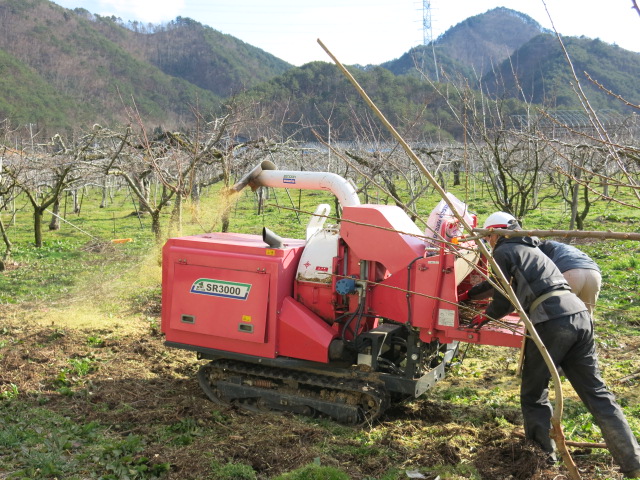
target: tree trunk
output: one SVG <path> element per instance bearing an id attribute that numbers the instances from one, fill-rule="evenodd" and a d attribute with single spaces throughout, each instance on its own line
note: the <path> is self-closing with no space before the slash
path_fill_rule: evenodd
<path id="1" fill-rule="evenodd" d="M 573 185 L 572 190 L 571 211 L 570 230 L 573 230 L 575 227 L 578 214 L 578 205 L 580 184 L 577 182 Z M 578 170 L 575 175 L 577 180 L 581 179 L 580 178 L 581 170 Z"/>
<path id="2" fill-rule="evenodd" d="M 200 190 L 200 186 L 196 183 L 194 182 L 191 187 L 190 192 L 191 199 L 193 204 L 197 206 L 198 205 L 199 205 L 201 193 Z"/>
<path id="3" fill-rule="evenodd" d="M 60 207 L 60 202 L 59 197 L 54 201 L 53 208 L 53 212 L 50 223 L 49 224 L 49 230 L 52 231 L 56 231 L 60 229 L 60 221 L 59 217 Z"/>
<path id="4" fill-rule="evenodd" d="M 577 230 L 584 230 L 584 222 L 590 210 L 591 203 L 589 199 L 589 189 L 585 184 L 584 189 L 584 206 L 583 211 L 576 215 Z"/>
<path id="5" fill-rule="evenodd" d="M 182 196 L 179 192 L 175 196 L 175 202 L 171 213 L 170 222 L 170 235 L 173 235 L 174 231 L 177 235 L 181 231 L 182 223 Z"/>
<path id="6" fill-rule="evenodd" d="M 262 187 L 257 190 L 257 215 L 261 215 L 263 212 L 263 191 L 264 189 Z"/>
<path id="7" fill-rule="evenodd" d="M 150 190 L 150 183 L 147 179 L 143 178 L 137 182 L 137 189 L 142 193 L 143 198 L 138 198 L 138 209 L 141 211 L 146 211 L 145 203 L 149 204 Z"/>
<path id="8" fill-rule="evenodd" d="M 160 211 L 156 210 L 150 212 L 152 222 L 151 225 L 151 229 L 158 244 L 162 241 L 160 225 Z"/>
<path id="9" fill-rule="evenodd" d="M 191 208 L 192 218 L 197 218 L 200 214 L 200 200 L 202 191 L 202 187 L 198 184 L 194 180 L 189 190 L 189 194 L 191 199 Z"/>
<path id="10" fill-rule="evenodd" d="M 43 244 L 42 229 L 42 224 L 43 210 L 39 207 L 34 208 L 34 226 L 35 248 L 41 248 Z"/>
<path id="11" fill-rule="evenodd" d="M 609 197 L 609 178 L 608 165 L 606 159 L 605 161 L 604 168 L 604 172 L 601 172 L 604 174 L 603 181 L 603 194 L 605 197 Z"/>
<path id="12" fill-rule="evenodd" d="M 75 190 L 72 190 L 73 204 L 73 213 L 77 215 L 80 211 L 80 204 L 78 196 L 78 192 L 77 189 L 73 189 Z"/>
<path id="13" fill-rule="evenodd" d="M 108 181 L 106 175 L 103 180 L 102 191 L 102 197 L 101 202 L 99 206 L 99 208 L 105 208 L 108 204 Z"/>
<path id="14" fill-rule="evenodd" d="M 453 163 L 453 173 L 454 177 L 453 184 L 454 186 L 458 186 L 461 184 L 460 175 L 460 162 L 456 161 L 454 162 Z"/>
<path id="15" fill-rule="evenodd" d="M 7 234 L 4 224 L 0 217 L 0 234 L 1 234 L 6 247 L 5 253 L 0 261 L 0 271 L 4 271 L 5 267 L 5 262 L 9 257 L 11 253 L 12 244 Z"/>

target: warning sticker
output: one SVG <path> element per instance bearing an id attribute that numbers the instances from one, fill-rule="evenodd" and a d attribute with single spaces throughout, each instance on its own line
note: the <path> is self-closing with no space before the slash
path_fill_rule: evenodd
<path id="1" fill-rule="evenodd" d="M 438 315 L 438 324 L 442 326 L 453 327 L 455 319 L 455 314 L 454 310 L 440 309 Z"/>

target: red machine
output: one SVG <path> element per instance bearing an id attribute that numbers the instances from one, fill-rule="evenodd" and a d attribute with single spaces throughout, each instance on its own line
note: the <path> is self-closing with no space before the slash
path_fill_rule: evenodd
<path id="1" fill-rule="evenodd" d="M 343 207 L 339 225 L 324 225 L 329 206 L 321 205 L 308 225 L 306 240 L 282 239 L 265 228 L 262 236 L 231 233 L 216 233 L 169 239 L 163 250 L 162 328 L 168 346 L 195 351 L 199 359 L 212 360 L 201 367 L 197 378 L 210 400 L 254 410 L 282 410 L 307 415 L 327 416 L 341 422 L 355 424 L 374 420 L 394 401 L 420 396 L 444 376 L 460 342 L 520 347 L 523 329 L 488 327 L 478 330 L 465 327 L 457 295 L 481 279 L 474 268 L 479 258 L 474 242 L 442 243 L 438 248 L 426 248 L 422 233 L 400 207 L 383 205 L 361 205 L 351 183 L 331 173 L 280 171 L 270 162 L 263 162 L 233 188 L 262 186 L 329 190 L 335 194 Z M 441 235 L 451 230 L 451 221 L 441 224 Z"/>

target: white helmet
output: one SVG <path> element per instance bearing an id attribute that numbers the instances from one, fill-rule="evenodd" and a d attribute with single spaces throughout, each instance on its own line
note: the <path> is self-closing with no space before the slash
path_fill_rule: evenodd
<path id="1" fill-rule="evenodd" d="M 493 228 L 507 228 L 515 224 L 517 224 L 517 220 L 511 214 L 504 212 L 495 212 L 486 219 L 484 223 L 484 229 Z"/>

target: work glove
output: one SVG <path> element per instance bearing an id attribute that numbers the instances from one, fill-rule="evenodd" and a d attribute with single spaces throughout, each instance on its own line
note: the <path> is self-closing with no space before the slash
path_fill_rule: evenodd
<path id="1" fill-rule="evenodd" d="M 469 300 L 469 291 L 467 290 L 458 295 L 458 302 Z"/>
<path id="2" fill-rule="evenodd" d="M 486 315 L 482 314 L 478 314 L 471 320 L 470 327 L 475 329 L 479 329 L 491 320 Z"/>

